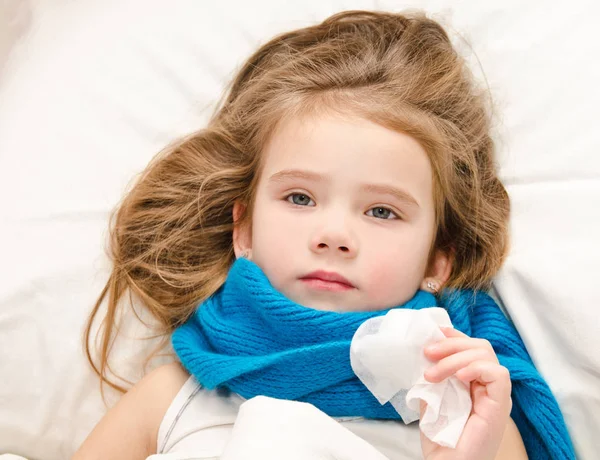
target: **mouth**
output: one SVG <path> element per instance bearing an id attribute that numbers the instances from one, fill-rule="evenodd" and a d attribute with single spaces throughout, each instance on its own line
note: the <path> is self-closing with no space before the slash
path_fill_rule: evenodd
<path id="1" fill-rule="evenodd" d="M 334 272 L 317 271 L 308 274 L 300 278 L 303 283 L 313 289 L 331 291 L 345 291 L 357 288 L 352 283 L 342 276 Z"/>

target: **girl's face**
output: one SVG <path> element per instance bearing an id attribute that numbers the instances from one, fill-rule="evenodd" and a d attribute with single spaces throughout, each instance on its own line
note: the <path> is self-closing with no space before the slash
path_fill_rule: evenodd
<path id="1" fill-rule="evenodd" d="M 428 280 L 442 284 L 449 276 L 450 264 L 445 254 L 436 254 L 433 262 L 428 268 L 429 254 L 435 233 L 432 170 L 427 154 L 414 138 L 388 129 L 361 118 L 324 115 L 313 118 L 292 119 L 282 124 L 273 136 L 263 152 L 263 169 L 257 188 L 251 228 L 236 227 L 234 231 L 234 248 L 238 257 L 244 252 L 263 270 L 273 286 L 291 300 L 310 308 L 335 311 L 363 311 L 390 308 L 410 300 L 419 288 L 426 288 Z M 233 214 L 236 219 L 240 212 L 240 204 L 236 203 Z"/>

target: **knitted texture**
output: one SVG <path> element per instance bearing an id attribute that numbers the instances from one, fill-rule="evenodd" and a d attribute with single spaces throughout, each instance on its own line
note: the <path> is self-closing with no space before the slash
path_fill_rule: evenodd
<path id="1" fill-rule="evenodd" d="M 386 314 L 389 310 L 366 312 L 333 312 L 310 309 L 294 303 L 272 287 L 262 270 L 253 262 L 240 258 L 233 265 L 223 286 L 200 306 L 194 315 L 173 333 L 172 344 L 184 367 L 204 386 L 210 389 L 225 387 L 247 399 L 260 395 L 283 399 L 309 402 L 332 417 L 359 416 L 375 419 L 400 419 L 399 415 L 389 403 L 381 405 L 355 375 L 350 365 L 350 344 L 356 330 L 367 319 Z M 455 328 L 472 337 L 487 339 L 492 345 L 500 361 L 511 373 L 513 407 L 511 415 L 519 429 L 530 459 L 574 459 L 573 448 L 559 407 L 547 384 L 536 369 L 517 331 L 507 319 L 491 297 L 484 292 L 453 291 L 438 300 L 428 292 L 420 291 L 407 303 L 396 308 L 418 309 L 439 306 L 446 309 Z"/>

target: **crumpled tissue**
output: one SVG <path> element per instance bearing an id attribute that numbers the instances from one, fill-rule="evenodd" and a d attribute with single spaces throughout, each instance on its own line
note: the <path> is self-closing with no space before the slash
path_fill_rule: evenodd
<path id="1" fill-rule="evenodd" d="M 432 441 L 442 446 L 455 448 L 471 411 L 472 405 L 469 389 L 456 377 L 452 376 L 439 383 L 428 382 L 424 377 L 424 372 L 435 364 L 425 357 L 423 350 L 426 346 L 445 338 L 439 327 L 453 327 L 446 310 L 436 307 L 418 310 L 398 309 L 389 311 L 386 315 L 370 319 L 361 325 L 353 336 L 350 351 L 351 366 L 357 376 L 382 405 L 389 401 L 407 424 L 419 419 L 420 413 L 420 400 L 426 401 L 427 406 L 419 425 L 423 434 Z"/>

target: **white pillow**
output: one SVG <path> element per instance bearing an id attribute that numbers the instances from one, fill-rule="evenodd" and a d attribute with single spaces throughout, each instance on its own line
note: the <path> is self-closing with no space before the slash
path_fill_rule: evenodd
<path id="1" fill-rule="evenodd" d="M 426 8 L 466 37 L 481 60 L 504 121 L 500 128 L 502 172 L 513 201 L 513 248 L 496 288 L 525 340 L 534 359 L 560 401 L 581 459 L 595 459 L 594 436 L 600 429 L 600 359 L 592 351 L 600 349 L 594 290 L 600 255 L 596 239 L 600 218 L 600 164 L 594 119 L 600 100 L 594 88 L 600 74 L 588 56 L 599 56 L 592 2 L 551 10 L 541 0 L 514 8 L 509 2 L 456 2 L 444 0 L 426 2 L 306 0 L 302 2 L 217 2 L 138 0 L 76 2 L 31 0 L 22 4 L 27 18 L 7 46 L 0 76 L 0 194 L 2 198 L 0 315 L 0 451 L 49 460 L 69 457 L 104 413 L 96 379 L 86 363 L 80 342 L 83 323 L 109 274 L 109 264 L 104 252 L 108 215 L 134 177 L 167 142 L 204 125 L 224 87 L 244 58 L 276 33 L 314 23 L 337 11 L 356 8 L 400 10 L 407 6 Z M 143 357 L 155 342 L 134 340 L 147 334 L 147 328 L 128 314 L 126 332 L 114 361 L 116 369 L 135 382 L 142 374 Z M 109 391 L 109 404 L 113 404 L 118 394 Z M 151 368 L 169 358 L 151 362 Z"/>

